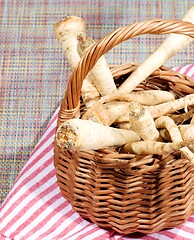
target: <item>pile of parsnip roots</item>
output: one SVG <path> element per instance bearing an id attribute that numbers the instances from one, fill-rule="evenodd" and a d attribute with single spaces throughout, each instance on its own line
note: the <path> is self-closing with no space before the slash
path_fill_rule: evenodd
<path id="1" fill-rule="evenodd" d="M 193 41 L 193 39 L 187 36 L 176 34 L 170 34 L 158 49 L 151 55 L 118 87 L 116 87 L 112 74 L 104 56 L 99 59 L 96 64 L 84 80 L 81 91 L 81 96 L 85 106 L 85 110 L 81 118 L 74 118 L 66 121 L 58 127 L 56 134 L 56 140 L 59 147 L 66 149 L 95 150 L 108 147 L 116 147 L 122 152 L 133 154 L 159 154 L 170 153 L 179 150 L 194 164 L 194 117 L 192 108 L 188 110 L 189 106 L 194 105 L 194 94 L 189 94 L 181 98 L 176 99 L 172 92 L 160 90 L 151 90 L 133 91 L 137 86 L 174 54 Z M 68 16 L 61 21 L 55 24 L 55 34 L 61 45 L 64 53 L 73 71 L 82 57 L 90 48 L 96 42 L 86 36 L 86 27 L 83 19 L 75 16 Z M 194 4 L 187 12 L 182 20 L 194 23 Z M 176 121 L 177 117 L 174 112 L 183 109 L 183 113 L 178 116 L 179 122 Z M 187 118 L 190 122 L 186 124 L 181 124 L 181 118 Z"/>

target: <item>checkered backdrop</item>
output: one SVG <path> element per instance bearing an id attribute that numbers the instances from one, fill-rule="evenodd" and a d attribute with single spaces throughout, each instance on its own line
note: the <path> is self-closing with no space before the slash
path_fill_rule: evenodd
<path id="1" fill-rule="evenodd" d="M 0 203 L 4 200 L 11 187 L 12 187 L 16 178 L 45 129 L 45 128 L 63 96 L 71 73 L 69 66 L 54 35 L 53 25 L 67 15 L 74 15 L 81 16 L 85 20 L 87 27 L 87 34 L 96 40 L 98 40 L 118 27 L 142 20 L 158 18 L 167 19 L 181 19 L 188 8 L 193 4 L 193 0 L 176 0 L 172 1 L 160 0 L 137 0 L 131 1 L 113 0 L 68 0 L 64 1 L 60 0 L 0 0 L 0 71 L 0 157 L 0 190 L 1 196 Z M 133 61 L 142 62 L 155 48 L 165 37 L 149 35 L 144 35 L 121 44 L 109 52 L 106 56 L 109 63 L 119 64 Z M 193 63 L 193 44 L 192 44 L 165 64 L 171 67 Z"/>

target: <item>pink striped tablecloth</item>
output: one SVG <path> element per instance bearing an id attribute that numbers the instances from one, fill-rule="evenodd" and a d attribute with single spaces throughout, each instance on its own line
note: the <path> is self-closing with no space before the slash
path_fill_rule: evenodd
<path id="1" fill-rule="evenodd" d="M 168 240 L 172 239 L 181 240 L 194 240 L 194 216 L 190 217 L 187 222 L 180 226 L 173 229 L 166 230 L 156 233 L 147 235 L 137 234 L 132 234 L 127 236 L 123 236 L 113 231 L 108 231 L 100 228 L 96 225 L 81 218 L 72 208 L 68 201 L 63 198 L 59 190 L 56 180 L 55 171 L 53 163 L 53 141 L 56 127 L 58 112 L 58 108 L 49 123 L 45 132 L 29 158 L 29 159 L 19 175 L 12 189 L 3 203 L 0 210 L 0 239 L 31 240 L 65 240 L 70 239 L 75 240 L 93 240 L 124 239 L 136 239 L 155 240 L 159 239 Z M 187 75 L 194 79 L 194 63 L 183 67 L 174 68 L 174 70 Z"/>

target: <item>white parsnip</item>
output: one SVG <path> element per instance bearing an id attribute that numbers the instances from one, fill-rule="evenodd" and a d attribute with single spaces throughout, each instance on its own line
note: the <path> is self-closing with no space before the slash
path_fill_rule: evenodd
<path id="1" fill-rule="evenodd" d="M 170 34 L 170 36 L 160 45 L 158 49 L 145 60 L 125 81 L 118 89 L 119 92 L 124 92 L 124 93 L 133 91 L 136 87 L 152 73 L 161 66 L 171 57 L 181 50 L 194 40 L 193 39 L 193 38 L 184 35 L 178 34 Z M 185 21 L 189 22 L 194 23 L 194 3 L 192 6 L 185 15 L 182 20 Z"/>
<path id="2" fill-rule="evenodd" d="M 118 129 L 111 127 L 105 126 L 101 124 L 94 122 L 90 120 L 74 119 L 70 119 L 63 123 L 58 129 L 56 133 L 56 140 L 58 145 L 63 149 L 69 149 L 76 148 L 84 150 L 97 149 L 114 146 L 121 146 L 126 143 L 131 142 L 139 141 L 140 139 L 139 135 L 133 131 L 122 129 Z"/>

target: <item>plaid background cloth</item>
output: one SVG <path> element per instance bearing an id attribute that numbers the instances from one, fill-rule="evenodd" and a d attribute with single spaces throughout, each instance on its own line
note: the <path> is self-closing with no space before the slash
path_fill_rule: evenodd
<path id="1" fill-rule="evenodd" d="M 172 1 L 160 0 L 149 0 L 119 1 L 101 0 L 97 1 L 91 0 L 27 0 L 23 1 L 15 0 L 0 0 L 0 65 L 1 63 L 0 72 L 0 147 L 0 204 L 5 198 L 7 194 L 13 185 L 16 178 L 42 134 L 45 128 L 63 96 L 71 73 L 69 66 L 63 55 L 60 46 L 55 37 L 53 29 L 54 23 L 60 20 L 67 15 L 75 15 L 83 17 L 86 23 L 88 35 L 97 40 L 101 38 L 118 27 L 138 21 L 157 18 L 168 19 L 181 19 L 185 12 L 192 4 L 193 0 L 176 0 Z M 165 36 L 160 36 L 146 35 L 131 40 L 121 44 L 107 54 L 107 59 L 109 63 L 119 64 L 132 61 L 141 62 L 154 50 L 157 45 L 161 43 Z M 174 66 L 184 65 L 193 61 L 191 53 L 194 44 L 192 44 L 165 64 L 171 67 Z"/>

